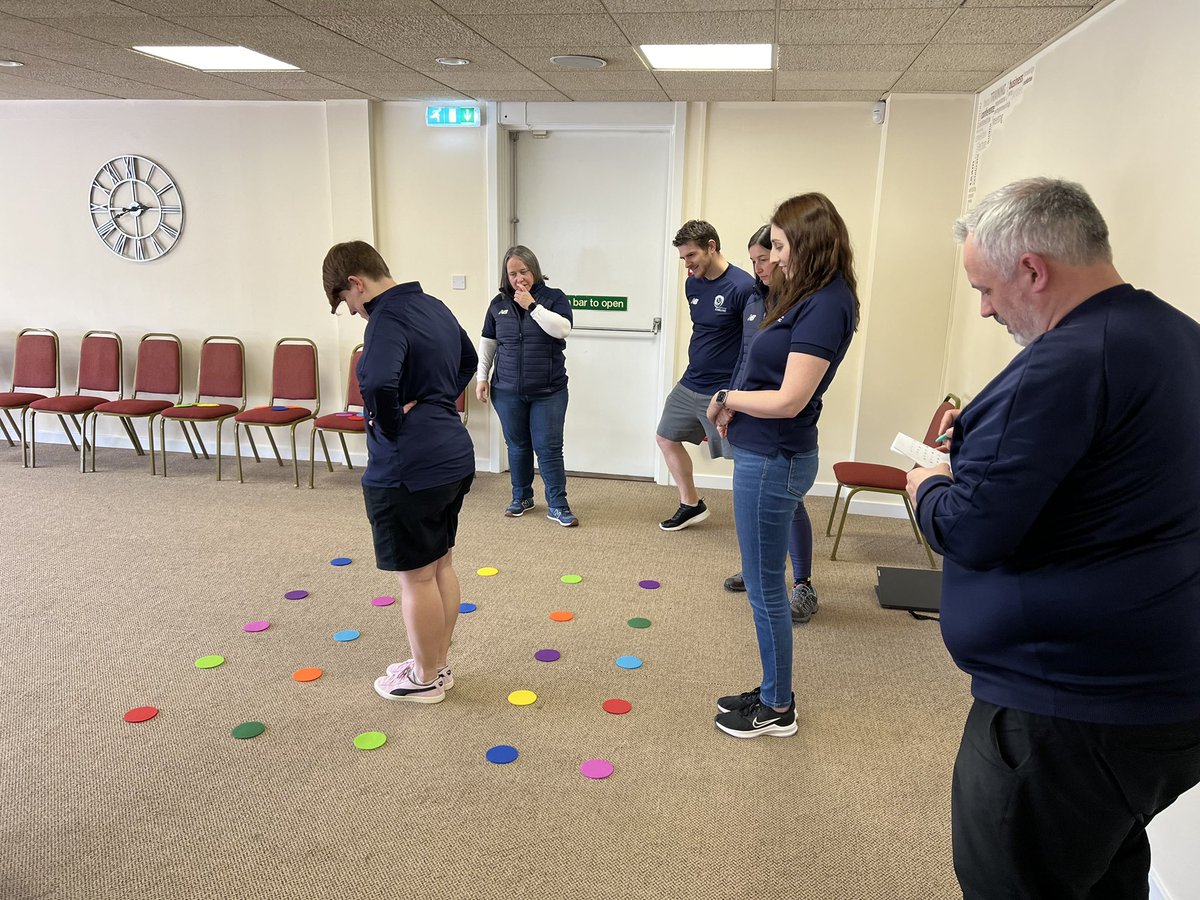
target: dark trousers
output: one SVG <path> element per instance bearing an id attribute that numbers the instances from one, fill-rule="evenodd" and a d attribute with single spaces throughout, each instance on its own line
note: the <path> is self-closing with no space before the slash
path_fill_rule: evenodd
<path id="1" fill-rule="evenodd" d="M 1150 726 L 1101 725 L 1036 715 L 975 700 L 967 719 L 952 779 L 952 826 L 954 866 L 966 900 L 1144 900 L 1149 894 L 1150 847 L 1145 828 L 1152 818 L 1200 780 L 1200 721 Z"/>

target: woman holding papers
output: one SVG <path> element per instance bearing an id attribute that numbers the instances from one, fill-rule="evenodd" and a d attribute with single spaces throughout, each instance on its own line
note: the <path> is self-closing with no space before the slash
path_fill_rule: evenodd
<path id="1" fill-rule="evenodd" d="M 746 589 L 753 612 L 763 672 L 759 687 L 718 699 L 717 727 L 734 737 L 789 736 L 797 731 L 792 680 L 792 619 L 784 578 L 789 534 L 798 504 L 813 484 L 817 469 L 817 427 L 823 396 L 846 353 L 860 316 L 852 254 L 846 226 L 833 204 L 821 193 L 795 196 L 781 204 L 771 219 L 771 259 L 778 266 L 771 279 L 764 318 L 742 361 L 741 387 L 715 393 L 707 414 L 734 448 L 734 511 Z"/>

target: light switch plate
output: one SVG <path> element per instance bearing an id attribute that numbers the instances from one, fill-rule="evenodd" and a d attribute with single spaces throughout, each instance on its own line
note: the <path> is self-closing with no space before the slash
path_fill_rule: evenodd
<path id="1" fill-rule="evenodd" d="M 466 275 L 452 275 L 452 290 L 466 290 Z"/>

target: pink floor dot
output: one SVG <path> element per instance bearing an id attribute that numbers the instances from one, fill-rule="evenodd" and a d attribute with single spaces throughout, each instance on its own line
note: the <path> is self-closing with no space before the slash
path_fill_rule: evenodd
<path id="1" fill-rule="evenodd" d="M 247 632 L 253 633 L 265 631 L 269 628 L 270 624 L 268 621 L 262 620 L 249 622 L 244 626 L 243 630 Z"/>
<path id="2" fill-rule="evenodd" d="M 371 604 L 377 607 L 383 607 L 391 605 L 395 602 L 395 598 L 390 596 L 380 596 L 372 599 Z"/>
<path id="3" fill-rule="evenodd" d="M 614 769 L 613 765 L 607 760 L 597 758 L 587 760 L 581 764 L 580 771 L 584 776 L 593 779 L 603 779 L 608 777 L 613 773 Z"/>

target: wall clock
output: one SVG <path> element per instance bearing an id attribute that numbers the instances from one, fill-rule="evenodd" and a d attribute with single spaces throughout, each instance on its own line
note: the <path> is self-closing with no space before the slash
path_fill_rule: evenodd
<path id="1" fill-rule="evenodd" d="M 101 166 L 90 186 L 90 213 L 95 231 L 108 250 L 121 258 L 136 262 L 148 262 L 167 254 L 179 240 L 183 228 L 184 214 L 182 199 L 177 186 L 166 170 L 151 160 L 141 156 L 127 155 L 111 159 Z"/>

